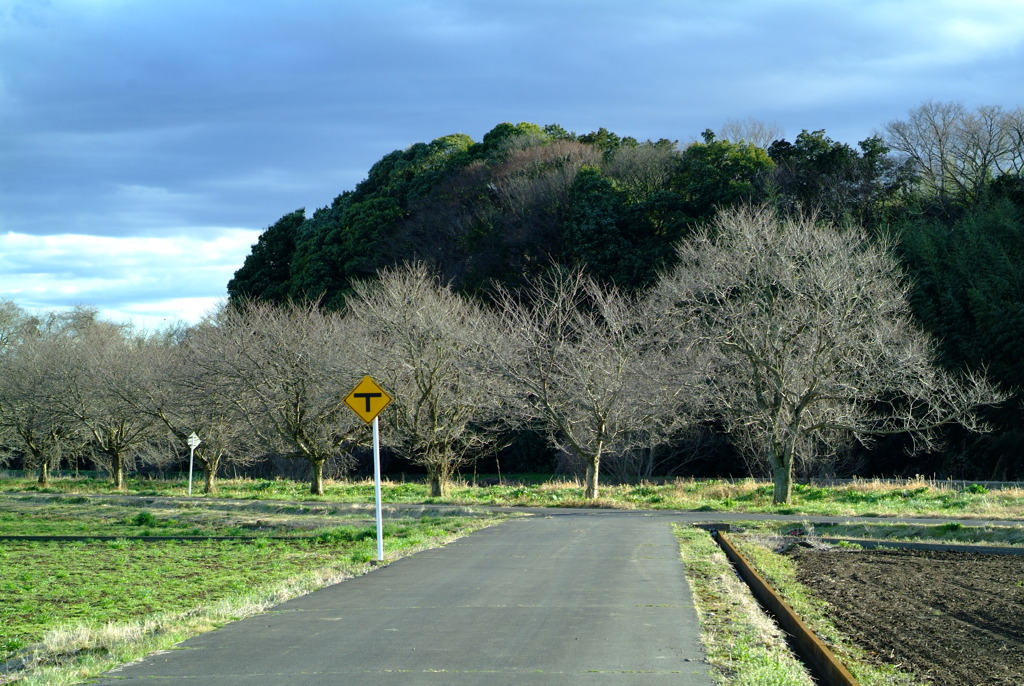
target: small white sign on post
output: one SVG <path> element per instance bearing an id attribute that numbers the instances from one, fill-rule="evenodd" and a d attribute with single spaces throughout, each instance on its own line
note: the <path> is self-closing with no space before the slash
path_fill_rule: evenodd
<path id="1" fill-rule="evenodd" d="M 190 448 L 190 461 L 189 470 L 188 495 L 192 496 L 193 467 L 194 461 L 194 454 L 195 450 L 202 442 L 194 431 L 188 438 L 187 442 Z"/>

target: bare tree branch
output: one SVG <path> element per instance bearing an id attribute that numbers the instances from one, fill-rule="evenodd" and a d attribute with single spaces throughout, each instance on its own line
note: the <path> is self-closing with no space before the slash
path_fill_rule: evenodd
<path id="1" fill-rule="evenodd" d="M 354 297 L 349 298 L 346 325 L 368 373 L 381 382 L 394 398 L 383 417 L 393 447 L 412 462 L 426 467 L 433 497 L 443 496 L 456 469 L 471 460 L 496 440 L 496 434 L 487 428 L 496 426 L 506 393 L 488 361 L 486 341 L 497 332 L 493 318 L 479 306 L 442 285 L 422 264 L 381 271 L 378 281 L 356 284 Z"/>
<path id="2" fill-rule="evenodd" d="M 605 290 L 579 272 L 568 273 L 554 272 L 548 278 L 534 282 L 525 294 L 499 293 L 504 325 L 493 356 L 517 388 L 515 413 L 525 424 L 545 427 L 552 445 L 584 461 L 587 465 L 585 498 L 597 499 L 601 464 L 605 456 L 657 444 L 681 419 L 679 398 L 666 381 L 666 358 L 648 342 L 631 300 L 614 290 Z"/>
<path id="3" fill-rule="evenodd" d="M 320 311 L 315 304 L 278 306 L 252 302 L 240 308 L 226 307 L 214 320 L 196 328 L 186 342 L 190 363 L 218 380 L 205 382 L 217 395 L 219 402 L 230 404 L 234 412 L 245 418 L 256 442 L 264 451 L 306 460 L 310 465 L 310 491 L 316 495 L 323 495 L 323 466 L 328 459 L 336 459 L 344 471 L 355 463 L 349 452 L 361 435 L 361 422 L 344 403 L 344 397 L 357 378 L 339 315 Z"/>
<path id="4" fill-rule="evenodd" d="M 911 321 L 904 278 L 884 245 L 872 244 L 860 230 L 839 231 L 808 216 L 783 220 L 766 208 L 746 208 L 722 213 L 713 225 L 679 248 L 679 267 L 664 277 L 647 302 L 649 317 L 671 335 L 690 337 L 712 353 L 707 379 L 713 410 L 721 416 L 749 453 L 766 456 L 774 475 L 776 502 L 789 502 L 795 461 L 835 452 L 852 436 L 865 440 L 881 434 L 911 432 L 926 445 L 936 428 L 951 421 L 981 431 L 975 410 L 981 404 L 998 402 L 1004 397 L 981 377 L 956 378 L 936 367 L 932 342 Z"/>

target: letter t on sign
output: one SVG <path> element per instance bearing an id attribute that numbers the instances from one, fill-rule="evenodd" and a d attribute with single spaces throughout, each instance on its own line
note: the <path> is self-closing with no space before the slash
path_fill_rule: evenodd
<path id="1" fill-rule="evenodd" d="M 372 410 L 371 401 L 372 398 L 377 398 L 382 397 L 382 393 L 353 393 L 354 398 L 365 398 L 366 403 L 365 406 L 365 413 L 369 414 Z"/>

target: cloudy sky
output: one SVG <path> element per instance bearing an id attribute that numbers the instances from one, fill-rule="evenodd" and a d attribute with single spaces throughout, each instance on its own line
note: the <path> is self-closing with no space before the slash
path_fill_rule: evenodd
<path id="1" fill-rule="evenodd" d="M 362 180 L 371 164 L 390 151 L 455 132 L 477 139 L 503 121 L 554 123 L 582 134 L 603 126 L 625 137 L 694 140 L 702 130 L 749 117 L 780 125 L 790 139 L 804 129 L 823 129 L 836 140 L 854 144 L 928 99 L 1015 107 L 1024 103 L 1024 0 L 374 0 L 0 0 L 0 297 L 37 312 L 92 304 L 109 318 L 153 329 L 173 321 L 194 321 L 217 303 L 263 228 L 300 206 L 311 212 Z"/>

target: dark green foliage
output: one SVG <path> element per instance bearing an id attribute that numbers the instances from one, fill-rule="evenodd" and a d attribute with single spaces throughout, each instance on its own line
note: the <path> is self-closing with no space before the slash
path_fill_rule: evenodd
<path id="1" fill-rule="evenodd" d="M 522 122 L 516 125 L 506 122 L 498 125 L 484 135 L 481 143 L 475 151 L 476 157 L 481 158 L 498 153 L 507 148 L 510 142 L 517 138 L 526 137 L 541 138 L 547 135 L 537 124 Z M 559 135 L 565 134 L 564 129 L 558 128 Z"/>
<path id="2" fill-rule="evenodd" d="M 998 200 L 1000 199 L 1008 201 L 1019 209 L 1024 209 L 1024 179 L 1019 175 L 1005 174 L 995 179 L 990 187 L 990 193 L 992 200 Z"/>
<path id="3" fill-rule="evenodd" d="M 332 308 L 340 307 L 354 280 L 370 278 L 394 258 L 388 241 L 395 226 L 406 214 L 393 197 L 370 197 L 364 201 L 348 204 L 342 212 L 323 215 L 322 220 L 311 222 L 307 228 L 308 234 L 297 252 L 297 258 L 290 286 L 292 297 L 312 299 L 322 298 L 325 305 Z"/>
<path id="4" fill-rule="evenodd" d="M 453 170 L 471 161 L 472 140 L 463 133 L 439 138 L 428 144 L 419 143 L 406 150 L 389 153 L 371 168 L 366 179 L 352 192 L 339 196 L 330 207 L 319 210 L 302 228 L 295 251 L 295 257 L 285 289 L 293 299 L 322 299 L 326 306 L 336 308 L 342 305 L 353 281 L 372 277 L 379 268 L 401 261 L 415 252 L 415 246 L 398 239 L 400 226 L 410 213 L 409 209 L 418 199 L 428 195 L 434 187 Z"/>
<path id="5" fill-rule="evenodd" d="M 696 219 L 708 220 L 720 209 L 756 199 L 755 195 L 767 174 L 773 169 L 774 163 L 763 149 L 745 142 L 735 143 L 725 140 L 716 140 L 713 132 L 705 131 L 704 142 L 692 144 L 683 151 L 678 174 L 674 184 L 684 200 L 687 214 Z"/>
<path id="6" fill-rule="evenodd" d="M 673 247 L 686 225 L 680 195 L 667 191 L 656 191 L 638 202 L 630 202 L 627 193 L 620 189 L 618 184 L 594 167 L 583 167 L 576 176 L 570 192 L 570 212 L 564 227 L 564 240 L 567 260 L 583 267 L 598 280 L 630 290 L 650 285 L 673 254 Z"/>
<path id="7" fill-rule="evenodd" d="M 902 224 L 899 234 L 899 247 L 912 279 L 911 303 L 920 322 L 939 340 L 942 359 L 951 368 L 987 369 L 990 377 L 1003 388 L 1016 392 L 1016 398 L 991 414 L 991 421 L 1002 430 L 975 446 L 975 472 L 982 468 L 988 473 L 970 473 L 971 477 L 1000 478 L 1007 473 L 1019 473 L 1024 464 L 1020 456 L 1024 450 L 1024 414 L 1021 407 L 1024 385 L 1024 210 L 1001 194 L 996 192 L 993 200 L 978 206 L 950 225 L 940 219 L 920 219 Z M 1002 181 L 999 186 L 1013 188 L 1012 181 Z"/>
<path id="8" fill-rule="evenodd" d="M 325 252 L 327 239 L 342 231 L 347 210 L 355 193 L 347 192 L 336 197 L 331 206 L 319 209 L 314 214 L 302 227 L 291 268 L 290 278 L 287 284 L 290 297 L 296 300 L 308 299 L 313 300 L 343 291 L 345 282 L 336 265 Z"/>
<path id="9" fill-rule="evenodd" d="M 297 232 L 305 219 L 303 208 L 284 216 L 263 232 L 243 265 L 235 274 L 233 279 L 227 284 L 228 295 L 234 301 L 250 299 L 282 303 L 287 299 L 291 262 L 296 249 Z"/>
<path id="10" fill-rule="evenodd" d="M 618 226 L 622 212 L 622 201 L 613 181 L 602 175 L 600 169 L 592 167 L 583 167 L 576 176 L 571 189 L 570 202 L 570 216 L 565 231 L 567 255 L 573 261 L 587 266 L 589 271 L 600 278 L 613 281 L 619 266 L 620 258 L 628 248 Z"/>
<path id="11" fill-rule="evenodd" d="M 357 186 L 307 218 L 301 210 L 286 215 L 266 230 L 227 288 L 231 300 L 318 300 L 328 308 L 342 307 L 354 281 L 373 277 L 380 268 L 418 259 L 463 292 L 486 295 L 496 282 L 512 289 L 556 266 L 580 266 L 600 281 L 628 290 L 642 290 L 675 259 L 675 244 L 722 209 L 746 203 L 769 203 L 785 213 L 808 209 L 837 224 L 862 224 L 875 235 L 896 234 L 899 252 L 914 283 L 913 307 L 922 324 L 939 338 L 944 362 L 951 368 L 985 368 L 1006 388 L 1024 388 L 1024 238 L 1024 183 L 1018 173 L 996 176 L 971 204 L 944 212 L 934 189 L 916 178 L 909 163 L 893 155 L 882 138 L 870 137 L 853 146 L 833 140 L 822 130 L 804 130 L 791 141 L 777 140 L 766 150 L 749 143 L 717 139 L 712 132 L 682 150 L 671 140 L 639 142 L 602 128 L 580 136 L 557 124 L 499 123 L 477 143 L 464 134 L 453 134 L 383 155 Z M 913 473 L 917 469 L 952 474 L 973 465 L 994 475 L 1024 472 L 1024 419 L 1020 397 L 991 415 L 1000 432 L 980 441 L 952 436 L 950 456 L 868 458 L 867 464 Z"/>
<path id="12" fill-rule="evenodd" d="M 1024 356 L 1021 351 L 1024 338 L 1024 213 L 1008 201 L 998 201 L 971 212 L 949 226 L 938 220 L 921 220 L 905 224 L 900 233 L 900 246 L 914 282 L 912 303 L 921 322 L 940 338 L 945 361 L 953 367 L 988 366 L 994 377 L 1009 388 L 1024 387 Z"/>
<path id="13" fill-rule="evenodd" d="M 497 282 L 512 285 L 561 263 L 583 263 L 600 279 L 631 289 L 649 284 L 660 266 L 673 254 L 672 245 L 690 223 L 683 209 L 683 196 L 670 184 L 679 159 L 673 141 L 643 142 L 602 129 L 579 136 L 555 124 L 543 127 L 525 122 L 498 124 L 477 144 L 464 134 L 454 134 L 389 153 L 371 167 L 366 179 L 306 220 L 301 212 L 288 215 L 266 231 L 228 288 L 231 300 L 318 300 L 328 308 L 341 307 L 355 280 L 371 278 L 380 268 L 419 258 L 464 291 L 481 292 Z M 578 171 L 588 165 L 593 168 L 573 191 Z"/>
<path id="14" fill-rule="evenodd" d="M 859 151 L 846 144 L 834 141 L 821 130 L 810 132 L 803 130 L 792 143 L 784 140 L 774 141 L 767 152 L 776 165 L 770 177 L 768 192 L 775 195 L 776 203 L 787 211 L 803 209 L 819 212 L 830 221 L 841 223 L 849 221 L 870 228 L 887 218 L 893 206 L 907 190 L 912 179 L 909 166 L 894 160 L 881 139 L 872 137 L 858 143 Z"/>
<path id="15" fill-rule="evenodd" d="M 602 127 L 596 131 L 579 136 L 578 141 L 590 144 L 606 153 L 611 153 L 623 146 L 630 147 L 638 145 L 638 141 L 631 137 L 622 138 Z"/>
<path id="16" fill-rule="evenodd" d="M 154 527 L 159 526 L 160 522 L 153 514 L 147 511 L 140 511 L 130 522 L 136 526 L 143 527 Z"/>

